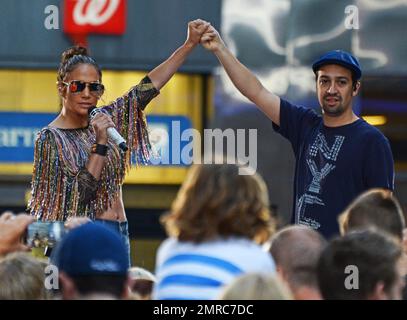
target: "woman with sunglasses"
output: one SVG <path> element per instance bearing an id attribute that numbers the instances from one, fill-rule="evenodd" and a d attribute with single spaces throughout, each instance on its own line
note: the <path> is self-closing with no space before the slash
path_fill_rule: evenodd
<path id="1" fill-rule="evenodd" d="M 199 44 L 200 38 L 210 24 L 199 19 L 188 23 L 188 34 L 185 43 L 179 48 L 164 62 L 153 70 L 137 85 L 133 87 L 124 95 L 106 106 L 89 122 L 88 110 L 97 104 L 104 91 L 102 80 L 102 71 L 94 59 L 88 56 L 85 48 L 77 47 L 70 48 L 63 53 L 57 77 L 57 87 L 62 103 L 62 110 L 55 120 L 39 132 L 35 143 L 34 164 L 31 195 L 28 207 L 31 214 L 43 221 L 65 221 L 73 217 L 86 217 L 93 220 L 98 219 L 118 230 L 129 245 L 127 222 L 122 199 L 122 186 L 125 174 L 132 163 L 141 164 L 148 160 L 150 147 L 143 109 L 158 94 L 160 89 L 168 82 L 195 46 Z M 107 131 L 108 127 L 114 127 L 126 141 L 129 150 L 124 152 L 108 139 Z"/>

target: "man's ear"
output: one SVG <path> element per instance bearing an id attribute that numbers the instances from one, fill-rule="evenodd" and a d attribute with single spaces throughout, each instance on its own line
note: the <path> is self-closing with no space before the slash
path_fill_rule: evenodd
<path id="1" fill-rule="evenodd" d="M 130 297 L 132 292 L 131 289 L 133 282 L 130 276 L 128 275 L 124 285 L 123 291 L 121 299 L 126 300 Z"/>
<path id="2" fill-rule="evenodd" d="M 407 256 L 407 228 L 404 228 L 403 231 L 402 247 L 402 248 L 404 252 L 404 254 L 406 254 Z"/>
<path id="3" fill-rule="evenodd" d="M 356 96 L 359 92 L 361 84 L 360 81 L 357 81 L 354 86 L 353 89 L 352 96 Z"/>
<path id="4" fill-rule="evenodd" d="M 73 300 L 78 298 L 78 293 L 75 285 L 73 281 L 67 274 L 62 271 L 59 274 L 59 280 L 61 283 L 61 288 L 63 300 Z"/>
<path id="5" fill-rule="evenodd" d="M 277 273 L 283 281 L 288 282 L 288 276 L 286 272 L 284 270 L 280 265 L 276 265 L 276 271 Z"/>

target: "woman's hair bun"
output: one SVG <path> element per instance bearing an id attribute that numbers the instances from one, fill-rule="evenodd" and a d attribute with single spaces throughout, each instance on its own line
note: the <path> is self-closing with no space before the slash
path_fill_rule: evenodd
<path id="1" fill-rule="evenodd" d="M 79 46 L 75 46 L 67 49 L 62 53 L 61 63 L 64 64 L 71 58 L 77 55 L 88 56 L 87 48 Z"/>

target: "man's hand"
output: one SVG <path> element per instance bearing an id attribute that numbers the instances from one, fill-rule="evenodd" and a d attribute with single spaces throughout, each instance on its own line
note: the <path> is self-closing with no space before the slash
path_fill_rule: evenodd
<path id="1" fill-rule="evenodd" d="M 188 23 L 188 32 L 187 39 L 185 43 L 185 45 L 193 47 L 199 44 L 201 39 L 201 37 L 207 30 L 210 26 L 210 23 L 200 19 L 198 19 Z"/>
<path id="2" fill-rule="evenodd" d="M 5 255 L 12 252 L 19 251 L 29 251 L 29 247 L 21 243 L 21 239 L 29 224 L 35 221 L 35 217 L 24 214 L 15 215 L 11 212 L 8 211 L 3 213 L 0 217 L 0 256 Z"/>
<path id="3" fill-rule="evenodd" d="M 213 52 L 216 53 L 216 52 L 225 48 L 225 45 L 218 32 L 213 26 L 209 26 L 209 27 L 206 32 L 202 35 L 200 42 L 204 48 Z"/>

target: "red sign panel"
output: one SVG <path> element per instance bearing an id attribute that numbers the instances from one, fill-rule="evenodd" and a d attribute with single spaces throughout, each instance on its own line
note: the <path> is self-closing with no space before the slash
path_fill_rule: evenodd
<path id="1" fill-rule="evenodd" d="M 125 32 L 126 22 L 126 0 L 64 0 L 64 32 L 66 33 L 75 40 L 81 39 L 86 41 L 86 36 L 91 33 L 115 35 L 120 35 Z"/>

